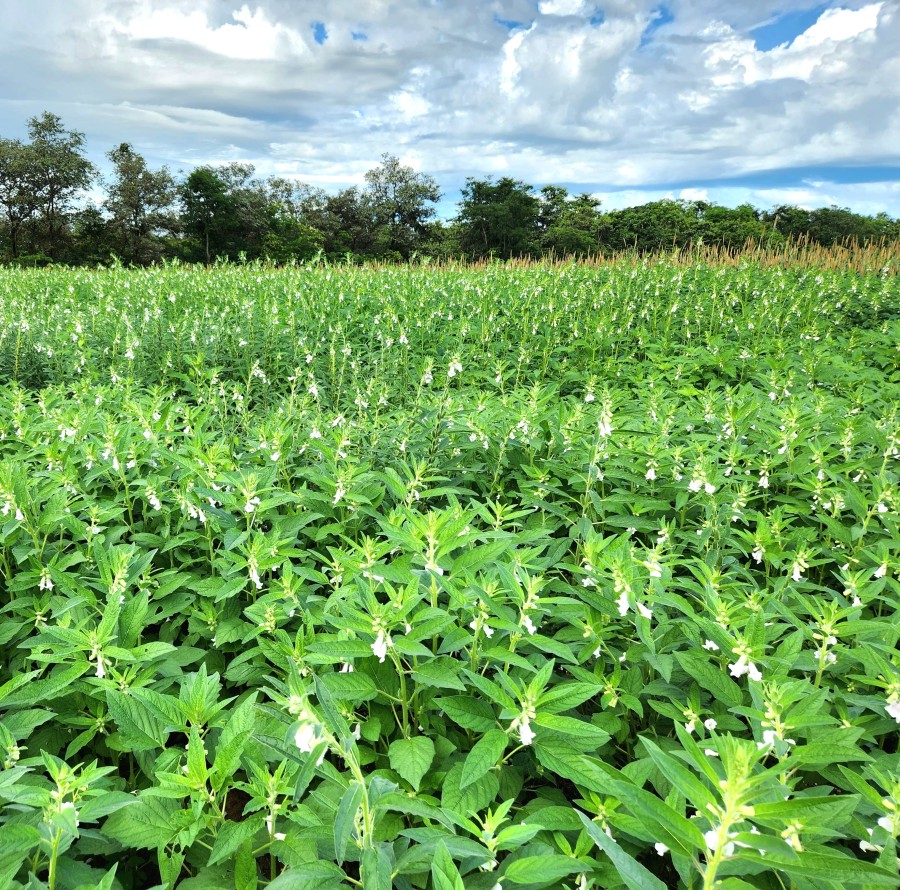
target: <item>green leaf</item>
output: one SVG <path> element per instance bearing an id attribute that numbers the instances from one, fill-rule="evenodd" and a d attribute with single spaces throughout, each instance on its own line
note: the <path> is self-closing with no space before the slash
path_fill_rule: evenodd
<path id="1" fill-rule="evenodd" d="M 417 736 L 410 739 L 399 739 L 390 744 L 388 753 L 390 765 L 399 775 L 410 783 L 417 791 L 421 781 L 428 771 L 434 759 L 435 751 L 434 744 L 431 739 L 425 736 Z"/>
<path id="2" fill-rule="evenodd" d="M 354 827 L 356 815 L 363 797 L 364 789 L 360 782 L 353 781 L 348 787 L 341 798 L 335 818 L 333 834 L 336 860 L 339 865 L 343 865 L 346 849 Z"/>
<path id="3" fill-rule="evenodd" d="M 359 671 L 345 673 L 337 672 L 326 674 L 321 677 L 322 683 L 336 700 L 345 701 L 357 704 L 377 698 L 378 690 L 374 680 L 366 674 Z"/>
<path id="4" fill-rule="evenodd" d="M 435 704 L 452 720 L 460 726 L 471 731 L 484 733 L 497 726 L 493 710 L 489 704 L 482 700 L 469 696 L 461 695 L 435 699 Z"/>
<path id="5" fill-rule="evenodd" d="M 464 767 L 464 763 L 456 763 L 447 774 L 443 780 L 441 803 L 445 809 L 454 811 L 461 815 L 466 815 L 484 810 L 496 799 L 500 786 L 499 779 L 495 772 L 488 772 L 472 782 L 463 789 L 460 784 Z"/>
<path id="6" fill-rule="evenodd" d="M 165 724 L 140 701 L 131 695 L 108 689 L 106 696 L 110 715 L 117 725 L 119 732 L 133 751 L 146 751 L 164 747 L 168 736 Z"/>
<path id="7" fill-rule="evenodd" d="M 508 741 L 508 736 L 500 730 L 492 729 L 487 732 L 473 747 L 469 752 L 464 763 L 460 780 L 460 788 L 464 789 L 479 779 L 495 766 L 506 749 Z"/>
<path id="8" fill-rule="evenodd" d="M 263 826 L 265 816 L 260 813 L 241 821 L 227 821 L 222 824 L 216 837 L 207 865 L 212 866 L 229 858 L 245 840 L 252 838 Z"/>
<path id="9" fill-rule="evenodd" d="M 0 887 L 12 886 L 12 880 L 21 865 L 42 839 L 37 829 L 31 826 L 12 824 L 0 825 Z"/>
<path id="10" fill-rule="evenodd" d="M 446 844 L 442 841 L 437 846 L 431 868 L 432 881 L 435 890 L 465 890 L 465 886 L 458 870 L 448 851 Z"/>
<path id="11" fill-rule="evenodd" d="M 118 810 L 107 819 L 102 830 L 105 835 L 116 840 L 124 846 L 140 849 L 158 849 L 170 843 L 181 829 L 175 823 L 174 816 L 181 809 L 177 801 L 156 797 L 141 796 L 131 805 Z"/>
<path id="12" fill-rule="evenodd" d="M 567 876 L 590 871 L 590 867 L 570 857 L 559 855 L 543 855 L 541 856 L 528 856 L 517 859 L 504 870 L 502 877 L 506 880 L 516 884 L 532 884 L 545 885 L 558 882 Z"/>
<path id="13" fill-rule="evenodd" d="M 452 689 L 465 692 L 467 688 L 457 675 L 459 663 L 454 659 L 443 656 L 420 664 L 412 673 L 413 679 L 419 684 L 432 687 Z"/>
<path id="14" fill-rule="evenodd" d="M 393 884 L 392 879 L 391 848 L 390 844 L 381 843 L 373 848 L 368 848 L 363 851 L 361 858 L 361 877 L 363 886 L 368 890 L 392 890 Z"/>
<path id="15" fill-rule="evenodd" d="M 595 823 L 586 817 L 583 813 L 576 811 L 588 834 L 610 859 L 619 875 L 630 890 L 666 890 L 666 885 L 656 877 L 627 853 Z"/>
<path id="16" fill-rule="evenodd" d="M 711 693 L 715 699 L 730 708 L 740 706 L 743 701 L 743 693 L 741 689 L 722 669 L 712 666 L 704 656 L 689 652 L 676 652 L 676 658 L 681 666 L 698 684 L 702 690 Z"/>
<path id="17" fill-rule="evenodd" d="M 585 747 L 597 748 L 607 743 L 610 738 L 609 733 L 585 721 L 570 717 L 543 713 L 539 711 L 535 721 L 536 725 L 565 735 L 576 737 Z"/>
<path id="18" fill-rule="evenodd" d="M 708 812 L 710 807 L 718 806 L 719 802 L 717 798 L 694 774 L 672 756 L 662 750 L 649 739 L 641 737 L 643 745 L 662 774 L 679 792 L 685 796 L 695 809 L 701 812 Z"/>
<path id="19" fill-rule="evenodd" d="M 849 762 L 866 762 L 873 759 L 859 748 L 851 745 L 842 745 L 826 743 L 813 743 L 806 745 L 802 745 L 791 749 L 790 756 L 787 765 L 791 768 L 801 766 L 818 766 Z"/>
<path id="20" fill-rule="evenodd" d="M 820 880 L 835 883 L 842 887 L 852 886 L 869 887 L 891 887 L 895 890 L 900 884 L 900 877 L 896 872 L 866 861 L 847 856 L 806 851 L 797 856 L 789 857 L 767 852 L 765 856 L 750 850 L 742 849 L 739 856 L 743 860 L 753 862 L 766 868 L 782 870 L 806 881 Z"/>
<path id="21" fill-rule="evenodd" d="M 235 890 L 256 890 L 258 884 L 257 865 L 256 861 L 252 854 L 252 846 L 249 839 L 243 842 L 239 848 L 235 860 Z"/>
<path id="22" fill-rule="evenodd" d="M 238 767 L 245 747 L 254 727 L 255 694 L 247 698 L 232 712 L 216 746 L 213 767 L 210 773 L 210 780 L 214 791 L 219 792 L 227 781 L 231 778 Z"/>
<path id="23" fill-rule="evenodd" d="M 319 861 L 293 865 L 267 885 L 267 890 L 314 890 L 323 886 L 332 887 L 334 881 L 342 881 L 345 876 L 343 872 L 331 862 Z"/>

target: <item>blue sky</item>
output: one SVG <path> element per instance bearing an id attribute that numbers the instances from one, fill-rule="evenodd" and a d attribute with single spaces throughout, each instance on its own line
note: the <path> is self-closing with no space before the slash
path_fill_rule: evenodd
<path id="1" fill-rule="evenodd" d="M 726 203 L 830 205 L 900 216 L 900 4 L 895 0 L 820 2 L 789 0 L 395 0 L 263 0 L 247 3 L 222 0 L 34 0 L 26 4 L 5 3 L 0 49 L 0 136 L 24 136 L 26 118 L 47 109 L 86 134 L 91 157 L 102 167 L 106 150 L 128 140 L 153 164 L 179 171 L 204 163 L 251 161 L 260 175 L 286 175 L 330 191 L 359 184 L 385 151 L 437 178 L 445 193 L 440 213 L 450 216 L 466 176 L 512 176 L 539 187 L 550 182 L 597 195 L 608 209 L 665 197 L 701 198 Z"/>

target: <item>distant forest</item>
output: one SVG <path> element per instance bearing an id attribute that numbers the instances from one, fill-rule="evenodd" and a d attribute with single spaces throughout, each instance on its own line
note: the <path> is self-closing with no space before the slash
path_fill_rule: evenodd
<path id="1" fill-rule="evenodd" d="M 792 238 L 826 246 L 842 242 L 900 241 L 900 222 L 883 213 L 871 218 L 836 206 L 811 210 L 785 205 L 762 211 L 746 204 L 733 209 L 704 201 L 664 200 L 604 213 L 600 201 L 586 193 L 575 195 L 556 185 L 538 188 L 514 178 L 468 178 L 454 219 L 445 223 L 435 217 L 441 192 L 433 176 L 415 171 L 387 153 L 365 176 L 365 186 L 346 188 L 334 194 L 284 177 L 257 178 L 251 164 L 203 166 L 175 175 L 166 168 L 152 169 L 132 145 L 124 142 L 107 153 L 112 172 L 104 178 L 85 156 L 85 135 L 65 128 L 59 116 L 46 112 L 28 121 L 28 140 L 0 138 L 0 262 L 31 266 L 53 263 L 146 265 L 172 259 L 190 262 L 266 259 L 283 263 L 317 257 L 403 261 L 420 257 L 473 259 L 606 254 L 627 249 L 650 251 L 703 244 L 738 250 L 749 242 L 773 246 Z M 99 204 L 86 200 L 100 186 L 106 198 Z"/>

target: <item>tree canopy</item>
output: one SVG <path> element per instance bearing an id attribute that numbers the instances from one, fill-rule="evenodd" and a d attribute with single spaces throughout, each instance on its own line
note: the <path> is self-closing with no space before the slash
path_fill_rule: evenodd
<path id="1" fill-rule="evenodd" d="M 435 178 L 402 163 L 388 152 L 364 175 L 364 184 L 331 192 L 285 177 L 259 178 L 252 164 L 203 165 L 174 175 L 166 168 L 153 169 L 133 145 L 124 141 L 105 154 L 112 168 L 103 180 L 86 156 L 84 134 L 66 128 L 58 115 L 46 112 L 27 121 L 28 139 L 0 138 L 0 261 L 27 264 L 54 262 L 97 264 L 114 261 L 143 265 L 174 258 L 191 262 L 264 258 L 283 263 L 321 257 L 405 261 L 417 255 L 471 259 L 595 255 L 630 249 L 646 252 L 703 243 L 737 251 L 749 244 L 776 244 L 792 238 L 826 246 L 852 241 L 900 240 L 900 222 L 884 213 L 868 217 L 837 206 L 809 209 L 784 204 L 763 211 L 746 204 L 732 209 L 706 201 L 662 200 L 616 210 L 604 211 L 598 198 L 588 193 L 573 195 L 562 185 L 546 184 L 539 188 L 515 178 L 467 178 L 453 219 L 436 219 L 442 192 Z M 100 187 L 106 195 L 97 205 L 87 198 Z"/>

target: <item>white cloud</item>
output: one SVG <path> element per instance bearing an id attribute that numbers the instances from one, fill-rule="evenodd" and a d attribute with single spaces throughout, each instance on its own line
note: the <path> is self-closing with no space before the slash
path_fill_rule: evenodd
<path id="1" fill-rule="evenodd" d="M 764 201 L 766 190 L 715 187 L 716 179 L 765 181 L 766 171 L 821 167 L 816 184 L 793 183 L 808 198 L 875 207 L 878 186 L 829 186 L 843 166 L 900 166 L 900 10 L 895 1 L 835 0 L 804 33 L 766 52 L 757 49 L 752 29 L 785 13 L 811 7 L 809 0 L 668 0 L 673 20 L 654 31 L 660 0 L 460 0 L 438 3 L 433 0 L 332 0 L 247 0 L 32 0 L 6 9 L 0 41 L 0 135 L 24 135 L 26 118 L 47 108 L 61 115 L 67 125 L 85 131 L 95 160 L 118 141 L 129 140 L 154 163 L 182 167 L 221 159 L 250 158 L 261 173 L 280 172 L 331 188 L 358 183 L 385 151 L 413 158 L 452 192 L 467 176 L 508 175 L 534 183 L 563 182 L 578 190 L 606 189 L 609 194 L 707 194 Z M 889 182 L 881 188 L 885 209 L 900 215 L 900 196 Z M 312 38 L 312 22 L 323 21 L 329 37 L 321 47 Z M 523 23 L 510 30 L 497 20 Z"/>
<path id="2" fill-rule="evenodd" d="M 406 90 L 402 90 L 390 96 L 390 102 L 399 113 L 404 121 L 409 121 L 420 116 L 427 114 L 430 108 L 429 102 L 421 96 L 413 92 Z"/>
<path id="3" fill-rule="evenodd" d="M 539 4 L 539 10 L 541 14 L 561 16 L 576 15 L 584 11 L 585 3 L 581 0 L 543 0 Z"/>
<path id="4" fill-rule="evenodd" d="M 280 24 L 269 21 L 264 10 L 258 7 L 253 10 L 245 4 L 231 14 L 233 21 L 212 27 L 205 11 L 194 9 L 189 11 L 168 7 L 164 8 L 152 7 L 141 11 L 120 29 L 127 37 L 137 41 L 168 40 L 184 41 L 219 55 L 238 60 L 271 59 L 305 53 L 307 45 L 298 33 Z"/>

